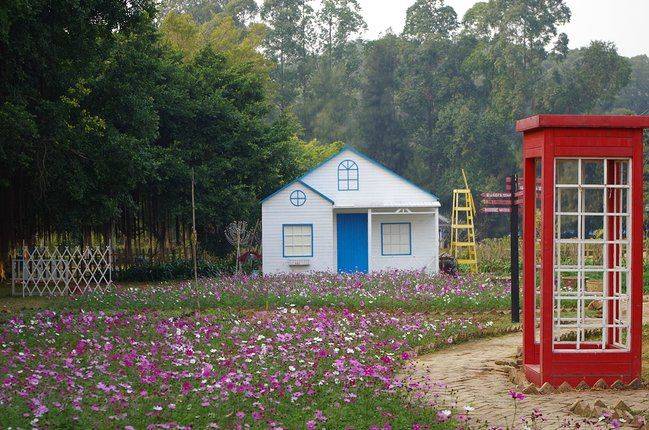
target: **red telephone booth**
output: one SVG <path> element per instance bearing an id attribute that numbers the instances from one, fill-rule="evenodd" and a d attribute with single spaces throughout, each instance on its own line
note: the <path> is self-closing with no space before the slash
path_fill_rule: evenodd
<path id="1" fill-rule="evenodd" d="M 516 130 L 524 133 L 523 153 L 524 187 L 523 231 L 524 249 L 524 365 L 526 378 L 538 385 L 548 382 L 556 387 L 566 381 L 574 387 L 582 381 L 592 385 L 601 378 L 610 385 L 618 379 L 627 384 L 641 375 L 643 272 L 643 128 L 649 128 L 649 116 L 538 115 L 517 121 Z"/>

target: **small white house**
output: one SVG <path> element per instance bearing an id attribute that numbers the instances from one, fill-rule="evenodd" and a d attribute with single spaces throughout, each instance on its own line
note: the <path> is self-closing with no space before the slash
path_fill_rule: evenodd
<path id="1" fill-rule="evenodd" d="M 346 147 L 301 177 L 288 184 L 263 200 L 262 205 L 262 248 L 264 273 L 276 273 L 306 271 L 348 272 L 365 272 L 389 269 L 424 269 L 430 272 L 438 272 L 439 244 L 439 202 L 437 197 L 410 182 L 353 148 Z"/>

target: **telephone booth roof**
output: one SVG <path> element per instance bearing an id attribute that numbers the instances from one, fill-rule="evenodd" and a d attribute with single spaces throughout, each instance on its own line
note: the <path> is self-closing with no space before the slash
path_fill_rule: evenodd
<path id="1" fill-rule="evenodd" d="M 627 384 L 640 375 L 642 322 L 642 185 L 643 129 L 649 128 L 649 116 L 613 115 L 537 115 L 517 121 L 516 130 L 523 133 L 523 207 L 524 365 L 527 378 L 538 385 L 548 382 L 556 386 L 566 381 L 574 386 L 583 381 L 591 385 L 602 378 L 609 384 L 619 380 Z"/>
<path id="2" fill-rule="evenodd" d="M 649 128 L 649 115 L 640 116 L 632 115 L 575 115 L 553 114 L 542 114 L 525 118 L 516 122 L 516 131 L 521 132 L 526 132 L 538 129 L 547 128 L 596 128 L 603 129 L 607 128 L 628 129 L 642 129 Z"/>

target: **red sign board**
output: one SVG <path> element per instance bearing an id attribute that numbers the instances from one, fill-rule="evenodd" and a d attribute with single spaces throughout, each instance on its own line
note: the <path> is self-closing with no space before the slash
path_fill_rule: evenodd
<path id="1" fill-rule="evenodd" d="M 485 213 L 511 213 L 511 208 L 509 207 L 486 207 L 480 209 L 480 212 Z"/>
<path id="2" fill-rule="evenodd" d="M 511 199 L 482 199 L 482 204 L 486 206 L 490 205 L 495 206 L 511 206 L 512 203 Z"/>
<path id="3" fill-rule="evenodd" d="M 483 199 L 488 199 L 493 198 L 497 199 L 504 198 L 509 198 L 511 197 L 511 193 L 501 192 L 485 192 L 480 194 Z"/>

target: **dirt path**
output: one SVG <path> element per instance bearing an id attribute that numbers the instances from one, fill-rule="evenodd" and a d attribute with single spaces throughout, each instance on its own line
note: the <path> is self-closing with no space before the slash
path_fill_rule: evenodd
<path id="1" fill-rule="evenodd" d="M 508 395 L 508 391 L 513 385 L 495 362 L 501 360 L 511 360 L 522 341 L 522 335 L 517 333 L 500 337 L 467 343 L 421 357 L 413 362 L 412 375 L 408 377 L 424 385 L 439 381 L 444 382 L 452 392 L 445 394 L 447 402 L 456 399 L 458 410 L 467 405 L 476 408 L 469 414 L 481 422 L 486 422 L 491 426 L 511 426 L 514 411 L 512 398 Z M 621 399 L 635 411 L 649 411 L 649 390 L 639 390 L 619 391 L 609 390 L 585 392 L 574 391 L 560 394 L 528 396 L 518 403 L 518 416 L 529 416 L 535 408 L 539 408 L 547 420 L 542 428 L 559 428 L 566 418 L 578 423 L 584 419 L 571 414 L 567 409 L 579 398 L 592 405 L 598 399 L 612 407 Z M 432 403 L 439 401 L 439 397 L 431 391 L 423 397 Z"/>

